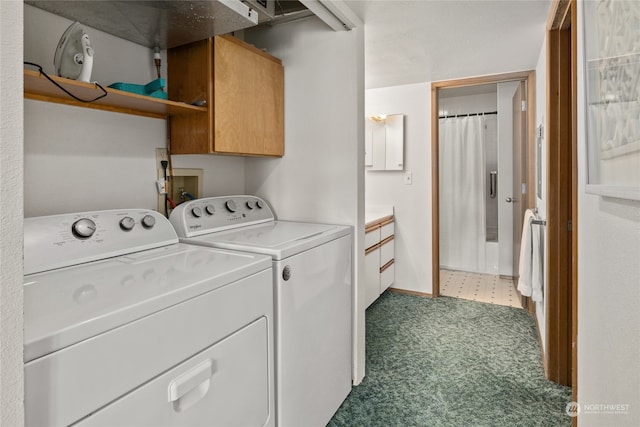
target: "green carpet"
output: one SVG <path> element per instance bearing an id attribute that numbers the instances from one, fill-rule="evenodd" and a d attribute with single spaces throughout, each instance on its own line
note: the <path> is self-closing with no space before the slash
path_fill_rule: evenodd
<path id="1" fill-rule="evenodd" d="M 355 387 L 331 420 L 328 426 L 385 426 L 571 426 L 571 419 L 565 412 L 566 404 L 571 401 L 571 389 L 545 380 L 534 319 L 521 309 L 458 299 L 449 297 L 428 298 L 386 291 L 366 312 L 366 378 Z"/>

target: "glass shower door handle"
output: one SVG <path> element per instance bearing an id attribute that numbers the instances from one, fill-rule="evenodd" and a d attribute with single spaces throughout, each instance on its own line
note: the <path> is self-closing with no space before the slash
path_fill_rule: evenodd
<path id="1" fill-rule="evenodd" d="M 497 193 L 497 171 L 490 171 L 490 184 L 489 197 L 492 199 L 496 197 Z"/>

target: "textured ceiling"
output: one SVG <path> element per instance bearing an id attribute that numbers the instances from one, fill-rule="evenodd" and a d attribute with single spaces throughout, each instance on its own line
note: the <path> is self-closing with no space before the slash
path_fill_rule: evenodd
<path id="1" fill-rule="evenodd" d="M 545 28 L 551 0 L 418 0 L 414 1 L 396 0 L 353 0 L 345 2 L 365 23 L 365 88 L 373 88 L 526 70 L 535 69 L 545 36 Z"/>

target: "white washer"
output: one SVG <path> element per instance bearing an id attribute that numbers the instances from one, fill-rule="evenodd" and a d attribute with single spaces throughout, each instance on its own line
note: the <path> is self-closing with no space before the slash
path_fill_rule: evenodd
<path id="1" fill-rule="evenodd" d="M 182 242 L 194 244 L 269 255 L 273 258 L 273 268 L 275 292 L 276 384 L 276 424 L 282 427 L 325 426 L 351 390 L 352 320 L 352 269 L 351 264 L 352 228 L 348 226 L 282 221 L 277 221 L 267 203 L 256 196 L 228 196 L 201 199 L 181 204 L 172 212 L 170 219 Z"/>
<path id="2" fill-rule="evenodd" d="M 265 256 L 181 244 L 168 220 L 155 211 L 128 209 L 50 216 L 25 219 L 24 352 L 26 425 L 31 426 L 133 426 L 275 426 L 273 334 L 273 301 L 271 259 Z"/>

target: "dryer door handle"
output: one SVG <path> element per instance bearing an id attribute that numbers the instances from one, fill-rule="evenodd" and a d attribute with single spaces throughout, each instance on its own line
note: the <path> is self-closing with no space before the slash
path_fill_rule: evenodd
<path id="1" fill-rule="evenodd" d="M 213 361 L 210 359 L 206 359 L 198 365 L 171 381 L 168 388 L 169 402 L 173 403 L 174 411 L 179 412 L 184 411 L 203 398 L 207 393 L 209 389 L 214 369 Z"/>

